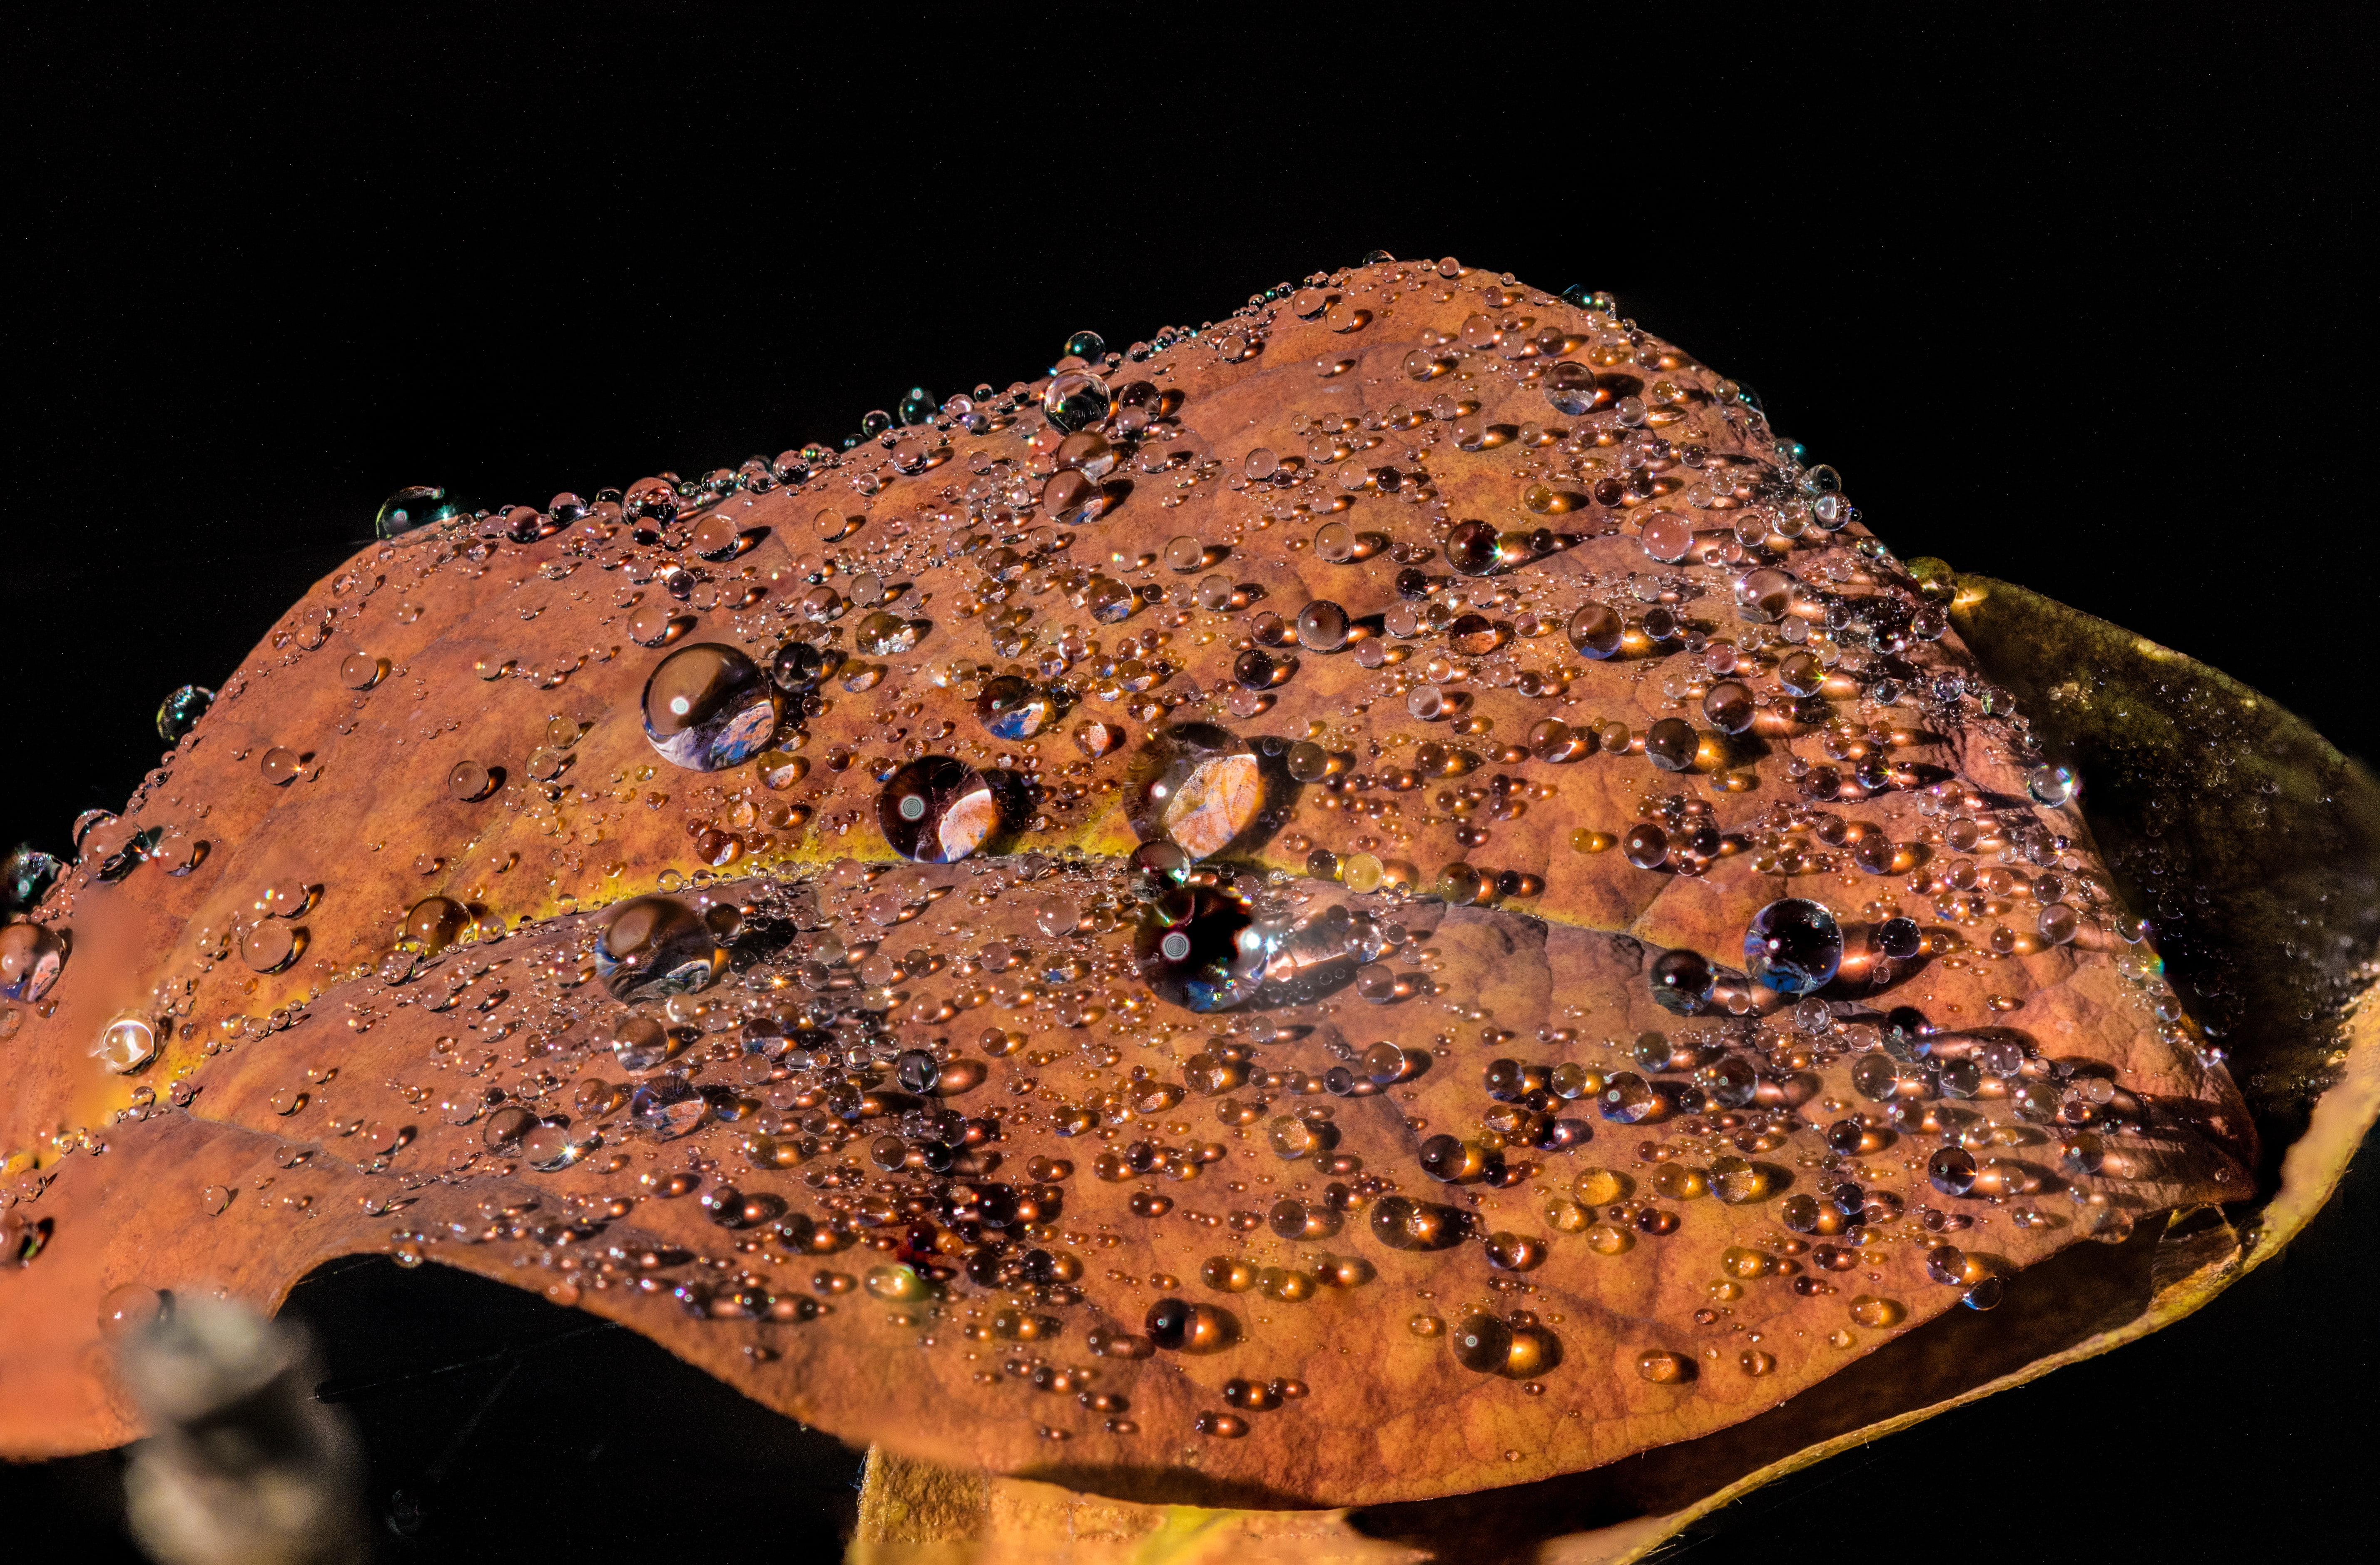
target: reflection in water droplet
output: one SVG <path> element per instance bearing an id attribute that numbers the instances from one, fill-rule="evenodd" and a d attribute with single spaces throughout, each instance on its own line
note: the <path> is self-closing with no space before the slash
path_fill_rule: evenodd
<path id="1" fill-rule="evenodd" d="M 2064 767 L 2046 763 L 2032 769 L 2026 775 L 2027 791 L 2037 803 L 2052 807 L 2062 807 L 2070 801 L 2079 789 L 2074 773 Z"/>
<path id="2" fill-rule="evenodd" d="M 1108 384 L 1096 375 L 1079 371 L 1071 371 L 1053 377 L 1042 394 L 1042 411 L 1052 427 L 1068 433 L 1092 427 L 1107 419 L 1111 405 Z"/>
<path id="3" fill-rule="evenodd" d="M 431 896 L 417 903 L 407 913 L 401 937 L 419 944 L 425 954 L 434 955 L 444 950 L 459 938 L 470 922 L 470 913 L 462 904 L 443 896 Z"/>
<path id="4" fill-rule="evenodd" d="M 191 730 L 211 706 L 214 698 L 214 691 L 193 685 L 186 685 L 166 695 L 156 712 L 156 726 L 161 738 L 169 744 L 176 744 Z"/>
<path id="5" fill-rule="evenodd" d="M 1597 660 L 1609 659 L 1620 649 L 1624 626 L 1619 614 L 1608 605 L 1591 601 L 1577 610 L 1568 622 L 1567 635 L 1572 646 L 1584 656 Z"/>
<path id="6" fill-rule="evenodd" d="M 153 1059 L 161 1043 L 155 1023 L 146 1015 L 127 1011 L 109 1022 L 103 1029 L 90 1053 L 113 1074 L 127 1074 L 141 1069 Z"/>
<path id="7" fill-rule="evenodd" d="M 261 770 L 267 783 L 275 786 L 285 785 L 298 774 L 302 764 L 297 753 L 285 746 L 275 746 L 267 749 L 261 758 Z"/>
<path id="8" fill-rule="evenodd" d="M 650 1017 L 632 1014 L 612 1028 L 611 1042 L 616 1062 L 624 1071 L 638 1074 L 657 1069 L 677 1052 L 680 1047 L 667 1029 Z"/>
<path id="9" fill-rule="evenodd" d="M 926 863 L 950 863 L 977 852 L 1002 823 L 1002 808 L 988 778 L 950 757 L 926 757 L 902 768 L 886 783 L 876 799 L 879 823 L 888 843 L 905 857 Z"/>
<path id="10" fill-rule="evenodd" d="M 650 999 L 700 990 L 711 984 L 722 967 L 713 931 L 699 913 L 672 897 L 654 895 L 631 899 L 613 911 L 595 951 L 598 977 L 608 991 L 620 1000 Z"/>
<path id="11" fill-rule="evenodd" d="M 1700 743 L 1690 724 L 1682 719 L 1670 717 L 1658 720 L 1646 730 L 1643 752 L 1658 770 L 1674 772 L 1685 770 L 1694 764 Z"/>
<path id="12" fill-rule="evenodd" d="M 913 649 L 920 638 L 919 624 L 889 613 L 878 612 L 868 615 L 860 622 L 854 634 L 855 648 L 863 655 L 878 657 L 894 656 Z"/>
<path id="13" fill-rule="evenodd" d="M 1144 905 L 1134 948 L 1140 977 L 1165 1001 L 1198 1013 L 1224 1010 L 1253 1000 L 1263 983 L 1268 943 L 1246 901 L 1234 891 L 1214 888 L 1178 891 Z"/>
<path id="14" fill-rule="evenodd" d="M 976 713 L 987 732 L 1000 740 L 1020 740 L 1033 738 L 1044 731 L 1057 718 L 1057 705 L 1050 692 L 1016 675 L 999 675 L 985 681 L 976 702 Z"/>
<path id="15" fill-rule="evenodd" d="M 299 952 L 302 931 L 279 919 L 269 919 L 249 929 L 240 939 L 241 958 L 252 969 L 261 975 L 275 972 L 288 966 Z"/>
<path id="16" fill-rule="evenodd" d="M 1475 576 L 1491 573 L 1497 568 L 1500 558 L 1500 535 L 1495 528 L 1486 521 L 1466 521 L 1454 528 L 1445 540 L 1444 558 L 1451 568 L 1463 575 Z"/>
<path id="17" fill-rule="evenodd" d="M 398 491 L 386 500 L 375 516 L 374 530 L 376 537 L 390 540 L 417 529 L 452 519 L 460 512 L 441 486 L 410 486 Z"/>
<path id="18" fill-rule="evenodd" d="M 0 927 L 0 999 L 22 1001 L 39 1001 L 55 981 L 65 961 L 66 948 L 60 937 L 48 927 L 31 923 L 18 923 Z"/>
<path id="19" fill-rule="evenodd" d="M 1754 980 L 1783 995 L 1803 995 L 1822 989 L 1837 975 L 1843 951 L 1843 939 L 1837 919 L 1824 904 L 1803 898 L 1784 898 L 1764 906 L 1753 918 L 1743 946 L 1747 970 Z"/>
<path id="20" fill-rule="evenodd" d="M 684 1075 L 669 1073 L 640 1084 L 631 1097 L 629 1113 L 637 1127 L 655 1140 L 674 1140 L 699 1128 L 709 1117 L 710 1103 Z"/>
<path id="21" fill-rule="evenodd" d="M 759 751 L 773 734 L 781 713 L 780 697 L 752 661 L 735 649 L 718 643 L 697 643 L 682 648 L 662 660 L 647 681 L 642 700 L 645 732 L 655 748 L 674 764 L 692 770 L 715 771 L 737 765 Z"/>
<path id="22" fill-rule="evenodd" d="M 770 677 L 780 688 L 788 692 L 801 692 L 815 688 L 823 677 L 827 667 L 826 659 L 818 647 L 809 642 L 796 639 L 788 642 L 774 654 L 770 664 Z"/>

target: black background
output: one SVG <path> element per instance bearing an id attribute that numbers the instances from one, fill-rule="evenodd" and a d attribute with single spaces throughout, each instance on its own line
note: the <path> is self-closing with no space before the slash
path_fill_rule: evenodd
<path id="1" fill-rule="evenodd" d="M 1613 291 L 1627 314 L 1761 391 L 1779 427 L 1838 467 L 1872 525 L 1898 550 L 2019 580 L 2228 669 L 2370 755 L 2367 373 L 2370 26 L 2352 12 L 2263 16 L 2188 7 L 2005 10 L 1910 25 L 1879 9 L 1746 19 L 1710 6 L 1201 11 L 884 7 L 866 14 L 615 5 L 189 14 L 5 22 L 7 284 L 0 289 L 7 489 L 0 548 L 9 695 L 0 836 L 63 850 L 78 810 L 120 804 L 158 751 L 151 714 L 171 686 L 219 682 L 285 605 L 364 539 L 382 497 L 419 481 L 493 504 L 721 466 L 844 433 L 913 383 L 950 391 L 1031 377 L 1079 326 L 1123 342 L 1222 315 L 1257 289 L 1384 248 Z M 1697 1560 L 1812 1559 L 1844 1547 L 2321 1556 L 2364 1494 L 2374 1215 L 2368 1169 L 2289 1255 L 2180 1328 L 1756 1496 L 1691 1549 Z M 582 1536 L 603 1557 L 666 1540 L 725 1559 L 833 1558 L 856 1466 L 824 1443 L 612 1332 L 535 1351 L 462 1444 L 455 1439 L 509 1359 L 359 1398 L 376 1505 L 398 1486 L 433 1493 L 418 1536 L 381 1539 L 391 1559 L 476 1559 Z M 570 1329 L 499 1289 L 370 1263 L 300 1292 L 338 1375 L 433 1368 Z M 86 1561 L 111 1559 L 114 1458 L 0 1473 L 11 1542 L 80 1529 Z"/>

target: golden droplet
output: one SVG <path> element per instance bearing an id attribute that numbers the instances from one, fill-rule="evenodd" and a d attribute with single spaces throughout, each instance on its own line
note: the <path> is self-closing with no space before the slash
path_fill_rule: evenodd
<path id="1" fill-rule="evenodd" d="M 1589 1212 L 1577 1202 L 1565 1197 L 1550 1195 L 1546 1198 L 1542 1213 L 1548 1225 L 1560 1232 L 1573 1233 L 1581 1231 L 1589 1226 Z"/>
<path id="2" fill-rule="evenodd" d="M 1772 1191 L 1773 1181 L 1767 1171 L 1739 1157 L 1728 1156 L 1715 1159 L 1707 1172 L 1711 1185 L 1722 1202 L 1731 1205 L 1746 1204 L 1763 1199 Z"/>
<path id="3" fill-rule="evenodd" d="M 1672 1164 L 1661 1167 L 1656 1173 L 1652 1183 L 1657 1193 L 1669 1199 L 1679 1200 L 1695 1199 L 1709 1193 L 1710 1185 L 1702 1170 Z"/>
<path id="4" fill-rule="evenodd" d="M 1572 1194 L 1582 1203 L 1590 1207 L 1606 1206 L 1622 1199 L 1628 1193 L 1630 1183 L 1626 1176 L 1604 1168 L 1591 1167 L 1580 1171 L 1572 1183 Z"/>
<path id="5" fill-rule="evenodd" d="M 1741 1246 L 1731 1246 L 1723 1251 L 1720 1260 L 1721 1269 L 1727 1276 L 1741 1280 L 1753 1280 L 1767 1274 L 1770 1267 L 1770 1257 L 1761 1251 Z"/>
<path id="6" fill-rule="evenodd" d="M 1888 1328 L 1900 1323 L 1906 1316 L 1905 1307 L 1896 1301 L 1871 1295 L 1860 1295 L 1855 1297 L 1851 1307 L 1852 1319 L 1859 1325 L 1877 1328 Z"/>
<path id="7" fill-rule="evenodd" d="M 1636 1365 L 1637 1372 L 1644 1379 L 1656 1384 L 1677 1384 L 1690 1377 L 1693 1372 L 1692 1361 L 1679 1353 L 1666 1350 L 1646 1350 L 1637 1354 Z"/>

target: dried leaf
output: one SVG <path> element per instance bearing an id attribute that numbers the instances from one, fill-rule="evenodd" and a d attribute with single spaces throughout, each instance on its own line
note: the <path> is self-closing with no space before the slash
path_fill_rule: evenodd
<path id="1" fill-rule="evenodd" d="M 2250 1197 L 2260 1154 L 2248 1104 L 2159 978 L 2056 774 L 1916 580 L 1795 471 L 1718 375 L 1597 313 L 1485 278 L 1382 263 L 1116 370 L 1115 439 L 1048 430 L 1109 410 L 1079 386 L 989 431 L 906 430 L 788 488 L 647 485 L 540 540 L 518 517 L 431 528 L 358 555 L 271 636 L 124 819 L 204 854 L 80 865 L 36 916 L 71 938 L 55 990 L 18 1017 L 0 1118 L 28 1263 L 0 1280 L 0 1450 L 85 1450 L 138 1433 L 109 1374 L 100 1323 L 208 1287 L 268 1304 L 322 1258 L 375 1248 L 474 1268 L 622 1320 L 779 1410 L 918 1458 L 1165 1505 L 1383 1507 L 1523 1482 L 1571 1532 L 1681 1512 L 1835 1441 L 2053 1359 L 2138 1318 L 2147 1274 L 2141 1216 Z M 158 1029 L 155 1059 L 112 1075 L 90 1051 L 125 1014 Z M 1795 964 L 1824 970 L 1844 939 L 1821 1016 L 1792 1011 Z M 822 647 L 776 692 L 755 674 L 796 631 Z M 1562 629 L 1593 602 L 1627 623 L 1609 661 L 1591 613 L 1575 649 Z M 1761 910 L 1781 943 L 1761 985 L 1745 945 Z M 1107 484 L 1047 487 L 1034 472 L 1063 462 Z"/>

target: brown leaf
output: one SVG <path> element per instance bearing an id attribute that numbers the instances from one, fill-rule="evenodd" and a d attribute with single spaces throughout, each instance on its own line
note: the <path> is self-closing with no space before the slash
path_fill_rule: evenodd
<path id="1" fill-rule="evenodd" d="M 1097 519 L 1012 515 L 1043 455 L 1111 478 L 1095 444 L 1026 437 L 1040 416 L 867 449 L 795 488 L 680 498 L 519 544 L 469 521 L 365 552 L 269 637 L 126 819 L 205 840 L 194 867 L 79 866 L 37 916 L 72 939 L 57 989 L 17 1021 L 0 1125 L 33 1259 L 0 1283 L 0 1450 L 87 1450 L 136 1433 L 109 1380 L 98 1321 L 132 1286 L 272 1300 L 324 1257 L 374 1248 L 468 1267 L 625 1321 L 783 1412 L 926 1459 L 1157 1502 L 1385 1505 L 1631 1463 L 1597 1503 L 1618 1520 L 1694 1504 L 1718 1473 L 1758 1472 L 2002 1358 L 2015 1370 L 2051 1351 L 2011 1326 L 2033 1264 L 2118 1269 L 2139 1216 L 2249 1196 L 2257 1140 L 2246 1106 L 2133 943 L 2079 812 L 2026 799 L 2031 737 L 1994 705 L 1962 641 L 1857 524 L 1826 533 L 1727 384 L 1675 350 L 1530 291 L 1387 264 L 1325 289 L 1369 313 L 1303 320 L 1311 300 L 1161 352 L 1113 429 L 1155 418 Z M 734 647 L 765 663 L 792 630 L 840 653 L 787 760 L 739 730 L 690 735 L 746 758 L 700 772 L 672 695 L 766 720 Z M 1845 956 L 1815 1017 L 1740 973 L 1754 914 L 1792 896 L 1831 907 Z M 1602 373 L 1583 397 L 1625 409 L 1566 414 L 1542 390 L 1544 358 L 1482 353 L 1436 371 L 1471 317 Z M 680 967 L 710 982 L 622 1004 L 595 972 L 613 918 L 678 940 L 627 979 Z M 1769 558 L 1810 585 L 1791 639 L 1736 613 L 1734 580 Z M 1228 974 L 1207 1013 L 1164 940 L 1220 953 L 1252 916 L 1270 964 Z M 115 1077 L 88 1050 L 122 1013 L 164 1025 L 155 1060 Z M 994 674 L 1065 685 L 1071 710 L 1036 738 L 985 726 L 1028 699 Z M 1685 637 L 1730 647 L 1759 717 L 1733 737 L 1712 727 L 1731 695 Z M 1560 631 L 1591 601 L 1629 618 L 1620 658 L 1583 657 Z M 1813 649 L 1840 658 L 1815 697 L 1786 692 L 1777 664 Z M 1624 751 L 1537 729 L 1545 720 L 1626 724 Z M 1925 928 L 1917 955 L 1878 956 L 1895 915 Z M 1928 1158 L 1976 1165 L 1968 1195 L 1937 1190 Z M 1497 548 L 1514 556 L 1498 575 L 1449 576 L 1447 562 Z M 1661 564 L 1688 514 L 1710 563 Z M 1640 868 L 1619 840 L 1651 824 L 1669 856 Z M 892 841 L 936 855 L 976 844 L 965 859 L 895 868 Z M 786 1032 L 833 1021 L 834 1047 L 784 1050 Z M 1704 1008 L 1684 1018 L 1655 1002 L 1665 973 Z M 681 609 L 698 622 L 659 649 L 636 642 Z M 1165 831 L 1208 863 L 1132 853 Z M 1123 731 L 1112 749 L 1066 738 L 1084 721 Z M 473 937 L 382 969 L 394 946 Z"/>

